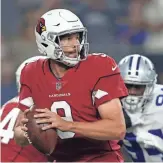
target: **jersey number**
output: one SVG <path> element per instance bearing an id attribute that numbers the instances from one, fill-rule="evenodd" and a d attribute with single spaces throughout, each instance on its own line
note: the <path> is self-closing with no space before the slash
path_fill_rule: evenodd
<path id="1" fill-rule="evenodd" d="M 51 111 L 56 113 L 59 114 L 59 111 L 62 110 L 63 110 L 64 114 L 64 117 L 62 117 L 63 119 L 69 121 L 73 121 L 71 110 L 71 108 L 69 104 L 65 101 L 56 101 L 58 102 L 54 102 L 51 107 Z M 63 139 L 71 138 L 76 134 L 73 132 L 64 132 L 60 130 L 57 129 L 57 133 L 60 138 Z"/>
<path id="2" fill-rule="evenodd" d="M 92 55 L 97 56 L 103 57 L 104 58 L 109 56 L 103 53 L 92 53 Z"/>
<path id="3" fill-rule="evenodd" d="M 14 110 L 13 108 L 1 122 L 0 125 L 0 132 L 1 142 L 5 144 L 8 144 L 11 138 L 12 139 L 14 136 L 14 131 L 13 133 L 14 126 L 16 122 L 16 120 L 20 110 L 18 108 L 14 108 Z M 7 124 L 8 124 L 7 128 L 5 129 L 4 129 Z M 1 113 L 2 115 L 2 112 Z"/>
<path id="4" fill-rule="evenodd" d="M 159 95 L 158 95 L 156 99 L 156 106 L 162 106 L 163 104 L 163 94 Z M 163 87 L 161 90 L 163 91 Z"/>

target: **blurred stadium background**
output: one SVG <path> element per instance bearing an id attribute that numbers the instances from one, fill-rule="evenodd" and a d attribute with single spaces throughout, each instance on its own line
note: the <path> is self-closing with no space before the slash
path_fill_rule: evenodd
<path id="1" fill-rule="evenodd" d="M 90 52 L 103 52 L 113 57 L 118 62 L 123 57 L 132 53 L 140 53 L 150 58 L 154 62 L 159 78 L 158 82 L 163 84 L 163 7 L 163 0 L 5 0 L 1 0 L 1 30 L 2 28 L 1 37 L 1 67 L 2 65 L 1 74 L 2 79 L 1 82 L 1 105 L 3 104 L 17 94 L 15 79 L 15 71 L 21 62 L 28 58 L 39 54 L 35 42 L 34 27 L 39 17 L 45 12 L 51 9 L 58 8 L 62 8 L 69 9 L 79 16 L 88 30 L 88 38 L 90 45 Z M 133 5 L 134 1 L 138 3 Z"/>

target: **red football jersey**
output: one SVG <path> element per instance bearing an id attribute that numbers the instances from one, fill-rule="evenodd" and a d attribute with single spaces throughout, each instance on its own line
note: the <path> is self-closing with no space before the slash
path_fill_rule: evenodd
<path id="1" fill-rule="evenodd" d="M 53 112 L 55 112 L 68 121 L 91 122 L 97 121 L 100 117 L 98 113 L 98 107 L 102 104 L 115 98 L 121 98 L 127 95 L 127 90 L 124 83 L 122 79 L 117 65 L 113 59 L 108 56 L 104 54 L 99 55 L 97 54 L 87 56 L 87 60 L 81 62 L 77 65 L 67 71 L 63 78 L 57 79 L 51 70 L 49 65 L 50 63 L 48 59 L 42 60 L 41 59 L 35 62 L 29 64 L 23 69 L 21 77 L 21 86 L 22 84 L 20 95 L 19 108 L 24 110 L 34 104 L 39 108 L 49 108 Z M 85 161 L 89 161 L 92 159 L 108 152 L 119 150 L 120 147 L 117 145 L 117 141 L 100 141 L 87 138 L 72 132 L 64 132 L 57 130 L 58 135 L 60 139 L 56 149 L 54 155 L 57 161 L 78 161 L 80 160 Z"/>
<path id="2" fill-rule="evenodd" d="M 13 129 L 16 122 L 16 120 L 20 110 L 17 108 L 18 102 L 18 97 L 15 97 L 4 105 L 0 111 L 1 119 L 0 127 L 1 145 L 1 162 L 46 162 L 47 160 L 46 156 L 41 153 L 38 151 L 31 145 L 24 147 L 22 147 L 16 144 L 13 138 L 14 136 L 14 134 Z"/>

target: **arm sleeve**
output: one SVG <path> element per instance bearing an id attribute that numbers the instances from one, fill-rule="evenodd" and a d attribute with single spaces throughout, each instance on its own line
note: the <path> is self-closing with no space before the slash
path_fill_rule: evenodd
<path id="1" fill-rule="evenodd" d="M 20 83 L 21 85 L 19 97 L 18 108 L 23 111 L 26 111 L 24 110 L 28 109 L 34 104 L 32 96 L 32 89 L 31 85 L 29 81 L 30 78 L 28 78 L 28 73 L 25 68 L 22 71 L 20 79 Z"/>
<path id="2" fill-rule="evenodd" d="M 120 74 L 121 73 L 116 73 L 118 74 L 114 74 L 110 75 L 100 78 L 96 85 L 94 89 L 95 93 L 94 92 L 95 100 L 95 106 L 97 107 L 102 104 L 113 99 L 118 98 L 122 98 L 128 95 L 127 90 Z"/>
<path id="3" fill-rule="evenodd" d="M 99 77 L 94 87 L 93 92 L 94 98 L 93 96 L 95 106 L 98 108 L 99 106 L 100 105 L 106 102 L 116 98 L 122 98 L 128 95 L 128 92 L 123 80 L 120 74 L 120 71 L 114 59 L 108 56 L 108 57 L 103 58 L 101 57 L 98 63 L 99 63 L 99 68 L 98 73 L 99 71 Z"/>

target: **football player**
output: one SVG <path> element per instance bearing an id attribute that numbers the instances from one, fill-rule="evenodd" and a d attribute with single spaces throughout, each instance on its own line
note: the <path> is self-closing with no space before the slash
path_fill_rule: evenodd
<path id="1" fill-rule="evenodd" d="M 47 160 L 46 156 L 41 153 L 31 145 L 25 147 L 21 147 L 15 143 L 14 139 L 14 131 L 13 131 L 16 120 L 20 111 L 17 107 L 19 99 L 19 96 L 15 97 L 2 106 L 0 113 L 1 118 L 0 127 L 1 147 L 1 162 L 46 162 Z M 43 56 L 36 56 L 38 57 L 33 57 L 28 59 L 22 63 L 19 67 L 16 72 L 16 77 L 18 89 L 18 93 L 20 90 L 20 81 L 19 83 L 21 71 L 24 66 L 30 62 L 34 62 L 33 61 L 38 59 L 39 58 L 47 58 Z"/>
<path id="2" fill-rule="evenodd" d="M 34 103 L 37 107 L 36 111 L 39 113 L 35 115 L 37 123 L 50 123 L 41 129 L 45 130 L 52 128 L 57 128 L 57 132 L 59 137 L 58 143 L 56 149 L 52 155 L 58 162 L 89 161 L 98 162 L 102 161 L 111 162 L 122 162 L 123 160 L 120 152 L 120 148 L 117 144 L 117 140 L 123 139 L 125 134 L 125 124 L 120 99 L 121 98 L 127 95 L 127 90 L 123 81 L 116 63 L 112 58 L 104 54 L 88 54 L 87 31 L 78 17 L 70 11 L 63 9 L 55 9 L 44 14 L 40 19 L 35 29 L 36 41 L 39 50 L 42 54 L 47 55 L 50 59 L 37 61 L 29 64 L 22 69 L 21 80 L 21 88 L 18 108 L 22 110 L 20 117 L 15 127 L 15 138 L 20 145 L 27 145 L 28 141 L 20 131 L 27 131 L 27 128 L 22 126 L 20 122 L 24 123 L 28 121 L 28 119 L 24 118 L 26 113 Z"/>
<path id="3" fill-rule="evenodd" d="M 127 131 L 124 141 L 123 139 L 124 146 L 134 162 L 163 162 L 163 120 L 162 122 L 163 114 L 163 85 L 156 84 L 157 80 L 157 75 L 153 63 L 146 57 L 137 54 L 133 54 L 125 57 L 119 63 L 119 67 L 123 78 L 127 88 L 128 88 L 129 96 L 122 99 L 123 106 L 127 124 Z"/>

